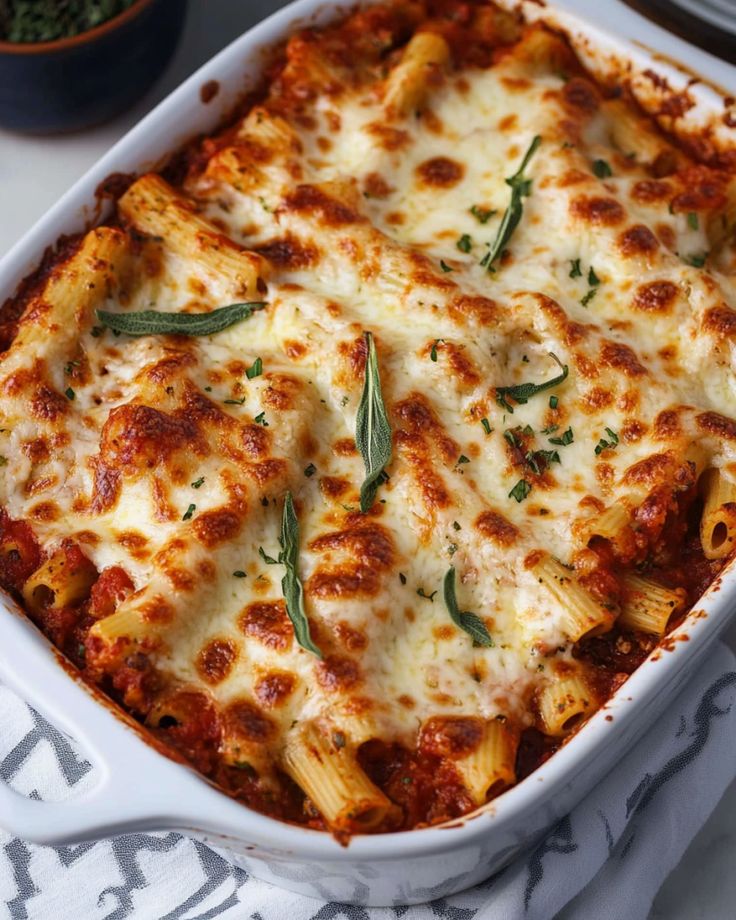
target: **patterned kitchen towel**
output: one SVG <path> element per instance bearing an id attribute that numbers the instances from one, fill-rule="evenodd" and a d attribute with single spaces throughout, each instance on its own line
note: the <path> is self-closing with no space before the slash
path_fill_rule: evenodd
<path id="1" fill-rule="evenodd" d="M 175 833 L 136 834 L 106 841 L 58 847 L 37 847 L 0 833 L 0 915 L 11 920 L 237 920 L 389 920 L 396 917 L 405 920 L 552 920 L 561 910 L 564 920 L 645 920 L 655 895 L 736 774 L 736 658 L 720 645 L 657 724 L 600 785 L 533 850 L 483 884 L 458 895 L 415 907 L 367 908 L 316 901 L 265 885 L 228 861 L 225 855 Z M 58 800 L 94 784 L 93 769 L 71 742 L 9 691 L 0 686 L 0 779 L 36 798 Z"/>

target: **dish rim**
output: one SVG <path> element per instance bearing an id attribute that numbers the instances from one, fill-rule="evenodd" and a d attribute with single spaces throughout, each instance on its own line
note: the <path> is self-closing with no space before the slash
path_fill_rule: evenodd
<path id="1" fill-rule="evenodd" d="M 159 811 L 147 818 L 138 813 L 133 822 L 125 815 L 133 799 L 119 801 L 120 816 L 82 839 L 109 835 L 144 826 L 202 831 L 277 849 L 286 856 L 342 862 L 364 859 L 377 862 L 444 851 L 471 844 L 480 836 L 519 820 L 575 778 L 597 753 L 601 753 L 629 730 L 638 713 L 677 678 L 680 669 L 691 668 L 736 612 L 736 569 L 725 569 L 663 647 L 659 647 L 567 744 L 523 781 L 477 811 L 442 825 L 400 832 L 354 836 L 344 848 L 329 833 L 287 823 L 261 814 L 216 788 L 191 768 L 159 754 L 151 744 L 138 736 L 137 743 L 156 755 L 156 765 L 147 779 L 154 787 L 164 779 L 177 787 L 176 795 L 166 789 L 163 805 L 174 810 L 165 820 Z M 135 159 L 141 172 L 151 160 L 137 150 L 149 148 L 147 132 L 187 112 L 193 99 L 198 99 L 201 85 L 220 76 L 220 69 L 244 70 L 246 60 L 279 42 L 305 21 L 328 19 L 355 5 L 353 0 L 337 0 L 328 7 L 320 0 L 296 0 L 247 31 L 199 69 L 120 140 L 105 157 L 98 161 L 0 261 L 0 290 L 13 291 L 47 244 L 60 236 L 59 227 L 79 221 L 101 178 L 116 170 L 117 161 Z M 104 754 L 105 738 L 92 738 L 60 705 L 65 700 L 82 708 L 80 692 L 100 711 L 97 729 L 119 740 L 131 724 L 111 700 L 106 705 L 84 681 L 64 672 L 49 642 L 13 604 L 0 595 L 0 615 L 12 619 L 8 645 L 17 657 L 0 652 L 0 676 L 51 720 L 69 728 L 109 771 L 113 770 Z M 677 53 L 708 64 L 706 79 L 736 80 L 736 68 L 692 47 L 648 22 L 617 0 L 608 0 L 603 8 L 629 12 L 641 38 L 674 47 Z M 543 9 L 562 14 L 584 34 L 600 32 L 601 17 L 593 25 L 579 11 L 585 9 L 585 0 L 559 0 Z M 642 55 L 641 46 L 611 31 L 607 41 L 626 59 Z M 66 680 L 67 690 L 50 700 L 40 686 L 46 672 L 52 685 L 51 668 Z M 24 654 L 39 664 L 40 672 L 20 673 Z M 502 1 L 507 6 L 540 9 L 538 0 Z M 138 748 L 131 762 L 150 762 Z M 662 69 L 662 61 L 647 53 L 651 66 Z M 176 811 L 185 789 L 189 801 Z M 46 659 L 42 665 L 37 653 L 42 649 Z M 139 790 L 134 782 L 129 795 Z"/>

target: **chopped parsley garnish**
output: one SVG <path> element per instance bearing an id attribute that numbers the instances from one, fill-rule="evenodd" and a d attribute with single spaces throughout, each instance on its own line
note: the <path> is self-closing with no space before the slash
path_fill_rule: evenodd
<path id="1" fill-rule="evenodd" d="M 457 464 L 466 464 L 470 462 L 470 459 L 466 456 L 462 454 L 461 454 L 459 458 L 458 459 Z"/>
<path id="2" fill-rule="evenodd" d="M 486 435 L 490 435 L 494 429 L 490 425 L 488 418 L 485 417 L 480 420 Z"/>
<path id="3" fill-rule="evenodd" d="M 252 379 L 261 375 L 263 371 L 263 365 L 261 357 L 257 357 L 253 364 L 248 368 L 246 370 L 246 375 L 247 379 Z"/>
<path id="4" fill-rule="evenodd" d="M 438 359 L 437 345 L 441 343 L 444 344 L 444 339 L 435 339 L 430 352 L 430 360 L 436 363 Z"/>
<path id="5" fill-rule="evenodd" d="M 183 521 L 187 521 L 191 519 L 196 509 L 196 504 L 190 504 L 187 509 L 182 518 Z"/>
<path id="6" fill-rule="evenodd" d="M 191 483 L 191 487 L 195 489 L 199 489 L 204 483 L 206 478 L 202 476 L 196 480 Z"/>
<path id="7" fill-rule="evenodd" d="M 544 472 L 544 470 L 554 462 L 561 463 L 559 453 L 555 450 L 543 450 L 529 451 L 525 456 L 525 462 L 534 473 L 539 476 Z"/>
<path id="8" fill-rule="evenodd" d="M 510 202 L 504 213 L 495 238 L 488 252 L 481 262 L 482 266 L 487 267 L 489 271 L 495 271 L 494 262 L 500 257 L 519 223 L 523 214 L 523 199 L 531 194 L 532 180 L 525 177 L 524 172 L 531 159 L 541 142 L 541 136 L 536 135 L 523 158 L 519 168 L 516 173 L 504 180 L 511 189 L 511 195 Z"/>
<path id="9" fill-rule="evenodd" d="M 400 571 L 399 576 L 399 580 L 402 585 L 406 585 L 407 581 L 407 580 L 406 576 L 402 573 Z"/>
<path id="10" fill-rule="evenodd" d="M 578 258 L 570 261 L 571 269 L 569 273 L 569 277 L 574 279 L 575 278 L 582 277 L 581 260 Z"/>
<path id="11" fill-rule="evenodd" d="M 561 436 L 555 437 L 549 439 L 550 443 L 562 446 L 566 446 L 573 443 L 574 437 L 572 428 L 568 427 Z M 550 430 L 556 430 L 557 426 Z"/>
<path id="12" fill-rule="evenodd" d="M 581 305 L 587 307 L 592 300 L 595 296 L 597 292 L 597 288 L 591 288 L 584 296 L 580 301 Z"/>
<path id="13" fill-rule="evenodd" d="M 316 466 L 310 462 L 307 467 L 305 467 L 304 471 L 304 475 L 308 478 L 312 477 L 316 471 Z"/>
<path id="14" fill-rule="evenodd" d="M 233 576 L 237 578 L 243 578 L 247 577 L 247 575 L 245 571 L 241 570 L 237 570 L 233 572 Z"/>
<path id="15" fill-rule="evenodd" d="M 450 543 L 448 547 L 448 553 L 451 557 L 456 553 L 458 549 L 457 544 L 453 543 Z"/>
<path id="16" fill-rule="evenodd" d="M 506 429 L 503 433 L 504 438 L 509 444 L 513 448 L 518 448 L 520 445 L 514 433 L 511 429 Z"/>
<path id="17" fill-rule="evenodd" d="M 433 602 L 433 599 L 437 592 L 436 590 L 429 595 L 425 593 L 423 588 L 418 588 L 416 593 L 422 598 L 430 600 L 430 602 Z"/>
<path id="18" fill-rule="evenodd" d="M 446 273 L 454 271 L 454 270 L 451 266 L 444 262 L 444 260 L 440 260 L 440 267 L 442 271 Z"/>
<path id="19" fill-rule="evenodd" d="M 238 399 L 232 398 L 224 400 L 224 404 L 233 405 L 243 405 L 245 401 L 245 397 L 243 397 Z"/>
<path id="20" fill-rule="evenodd" d="M 617 434 L 608 427 L 605 428 L 607 438 L 601 438 L 595 448 L 595 454 L 598 455 L 607 449 L 612 449 L 616 447 L 619 442 L 619 438 Z"/>
<path id="21" fill-rule="evenodd" d="M 558 406 L 559 400 L 557 396 L 553 395 L 551 395 L 549 401 L 549 407 L 552 409 L 556 409 Z"/>
<path id="22" fill-rule="evenodd" d="M 65 390 L 65 394 L 67 398 L 72 402 L 75 398 L 75 391 L 70 387 L 69 387 Z"/>
<path id="23" fill-rule="evenodd" d="M 512 497 L 519 503 L 525 500 L 531 491 L 532 488 L 530 483 L 524 479 L 520 479 L 511 490 L 508 494 L 508 497 Z"/>
<path id="24" fill-rule="evenodd" d="M 453 528 L 455 531 L 459 531 L 462 529 L 460 524 L 456 521 L 453 521 Z"/>
<path id="25" fill-rule="evenodd" d="M 483 620 L 475 613 L 460 610 L 457 602 L 455 588 L 455 568 L 451 567 L 446 574 L 443 583 L 443 593 L 445 604 L 453 622 L 473 639 L 473 646 L 493 647 L 494 643 Z"/>
<path id="26" fill-rule="evenodd" d="M 555 377 L 540 384 L 530 382 L 512 386 L 496 387 L 496 402 L 507 411 L 513 414 L 514 410 L 512 405 L 507 401 L 508 396 L 518 404 L 526 404 L 530 398 L 541 392 L 561 384 L 567 378 L 569 371 L 568 366 L 561 363 L 554 353 L 549 354 L 561 369 L 561 373 Z"/>
<path id="27" fill-rule="evenodd" d="M 695 254 L 687 256 L 681 256 L 682 260 L 687 264 L 694 267 L 702 268 L 705 264 L 708 254 L 707 252 L 703 254 Z"/>
<path id="28" fill-rule="evenodd" d="M 68 362 L 65 366 L 65 374 L 70 375 L 73 373 L 73 369 L 80 366 L 80 362 L 75 360 Z"/>
<path id="29" fill-rule="evenodd" d="M 472 239 L 469 234 L 464 234 L 457 240 L 456 245 L 459 250 L 464 253 L 469 253 L 473 247 Z"/>
<path id="30" fill-rule="evenodd" d="M 255 423 L 260 425 L 264 427 L 268 427 L 269 425 L 265 418 L 265 410 L 254 417 Z"/>
<path id="31" fill-rule="evenodd" d="M 498 210 L 483 208 L 477 205 L 473 205 L 469 210 L 472 215 L 482 224 L 486 224 L 490 218 L 496 214 Z"/>
<path id="32" fill-rule="evenodd" d="M 553 424 L 541 430 L 540 434 L 547 435 L 553 433 L 559 429 L 559 425 Z"/>
<path id="33" fill-rule="evenodd" d="M 591 266 L 588 273 L 588 284 L 592 287 L 596 286 L 600 284 L 600 280 L 596 274 L 594 268 Z"/>
<path id="34" fill-rule="evenodd" d="M 689 227 L 693 230 L 699 230 L 699 220 L 697 212 L 689 212 L 687 215 L 687 222 Z"/>
<path id="35" fill-rule="evenodd" d="M 612 170 L 608 162 L 602 159 L 596 159 L 592 165 L 593 172 L 596 177 L 600 179 L 611 177 L 613 174 Z"/>

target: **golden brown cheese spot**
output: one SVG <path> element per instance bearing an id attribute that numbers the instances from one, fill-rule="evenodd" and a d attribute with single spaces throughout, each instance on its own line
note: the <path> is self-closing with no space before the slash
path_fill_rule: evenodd
<path id="1" fill-rule="evenodd" d="M 481 325 L 495 325 L 499 317 L 499 309 L 496 302 L 486 297 L 479 295 L 458 295 L 452 299 L 448 305 L 450 316 L 456 321 L 462 323 L 467 319 L 473 319 Z"/>
<path id="2" fill-rule="evenodd" d="M 276 733 L 276 724 L 254 704 L 248 700 L 238 700 L 226 707 L 223 712 L 223 727 L 227 736 L 250 742 L 263 743 L 271 739 Z"/>
<path id="3" fill-rule="evenodd" d="M 145 368 L 144 373 L 147 378 L 154 382 L 161 384 L 168 383 L 179 376 L 184 369 L 191 367 L 197 364 L 197 359 L 192 353 L 182 351 L 170 354 Z"/>
<path id="4" fill-rule="evenodd" d="M 411 136 L 409 132 L 405 130 L 395 128 L 391 126 L 378 123 L 371 123 L 366 129 L 377 141 L 379 146 L 388 151 L 395 151 L 405 147 L 411 142 Z"/>
<path id="5" fill-rule="evenodd" d="M 61 515 L 61 509 L 55 502 L 49 501 L 40 502 L 28 509 L 29 513 L 32 518 L 39 521 L 52 522 L 58 520 Z"/>
<path id="6" fill-rule="evenodd" d="M 268 455 L 270 450 L 270 433 L 262 426 L 254 423 L 252 424 L 243 424 L 241 431 L 241 443 L 247 455 L 253 460 L 265 459 Z"/>
<path id="7" fill-rule="evenodd" d="M 191 524 L 196 537 L 204 546 L 211 548 L 234 539 L 240 531 L 242 524 L 242 518 L 227 507 L 204 512 L 198 515 Z"/>
<path id="8" fill-rule="evenodd" d="M 678 410 L 663 410 L 655 417 L 653 435 L 656 440 L 676 440 L 682 433 L 679 414 Z"/>
<path id="9" fill-rule="evenodd" d="M 296 682 L 294 675 L 288 672 L 274 670 L 269 672 L 258 679 L 254 686 L 254 693 L 259 703 L 266 709 L 271 709 L 281 707 L 293 692 Z"/>
<path id="10" fill-rule="evenodd" d="M 120 493 L 120 482 L 121 476 L 120 471 L 108 465 L 99 458 L 92 457 L 88 462 L 94 473 L 91 511 L 97 515 L 112 509 L 118 501 Z"/>
<path id="11" fill-rule="evenodd" d="M 162 595 L 156 595 L 145 601 L 137 608 L 141 619 L 148 623 L 163 625 L 174 621 L 176 616 L 176 612 L 172 605 Z"/>
<path id="12" fill-rule="evenodd" d="M 323 689 L 329 692 L 344 692 L 353 688 L 362 680 L 360 668 L 356 661 L 350 658 L 331 655 L 320 661 L 316 668 L 317 681 Z"/>
<path id="13" fill-rule="evenodd" d="M 135 558 L 144 559 L 149 555 L 147 550 L 149 539 L 142 533 L 132 530 L 128 530 L 116 533 L 116 541 L 122 546 Z"/>
<path id="14" fill-rule="evenodd" d="M 593 197 L 581 196 L 571 200 L 570 209 L 572 216 L 595 226 L 613 226 L 623 221 L 625 217 L 625 211 L 617 200 L 607 197 Z"/>
<path id="15" fill-rule="evenodd" d="M 320 479 L 320 490 L 325 497 L 332 501 L 336 500 L 343 496 L 351 487 L 351 483 L 342 478 L 338 477 L 325 476 Z"/>
<path id="16" fill-rule="evenodd" d="M 656 251 L 659 247 L 659 242 L 650 229 L 646 226 L 642 224 L 637 224 L 625 230 L 618 238 L 617 243 L 619 250 L 624 257 L 634 257 L 642 255 L 648 255 Z"/>
<path id="17" fill-rule="evenodd" d="M 670 312 L 673 304 L 678 294 L 678 288 L 674 283 L 664 280 L 657 280 L 639 286 L 634 297 L 632 304 L 633 308 L 645 312 L 652 312 L 663 313 Z"/>
<path id="18" fill-rule="evenodd" d="M 149 406 L 129 403 L 112 410 L 103 426 L 100 447 L 100 457 L 109 466 L 118 469 L 126 476 L 152 469 L 165 461 L 177 450 L 184 449 L 202 454 L 203 447 L 197 426 L 186 413 L 171 415 Z"/>
<path id="19" fill-rule="evenodd" d="M 557 180 L 557 186 L 560 188 L 567 188 L 576 185 L 590 182 L 590 175 L 576 168 L 570 168 L 563 173 Z"/>
<path id="20" fill-rule="evenodd" d="M 284 479 L 288 473 L 289 465 L 287 461 L 279 458 L 273 458 L 254 464 L 247 468 L 247 473 L 256 483 L 260 488 L 264 488 L 277 481 Z"/>
<path id="21" fill-rule="evenodd" d="M 331 227 L 342 227 L 365 221 L 364 217 L 348 205 L 329 195 L 317 186 L 305 184 L 298 186 L 285 197 L 282 207 L 286 210 L 301 214 L 310 214 L 316 216 L 325 225 Z"/>
<path id="22" fill-rule="evenodd" d="M 365 635 L 362 631 L 351 626 L 344 621 L 339 621 L 334 627 L 334 634 L 340 644 L 349 651 L 361 651 L 367 647 L 368 641 Z"/>
<path id="23" fill-rule="evenodd" d="M 593 414 L 609 406 L 613 403 L 613 395 L 611 391 L 602 387 L 593 387 L 581 395 L 581 409 L 588 414 Z"/>
<path id="24" fill-rule="evenodd" d="M 448 463 L 454 463 L 461 452 L 456 442 L 448 436 L 442 424 L 423 394 L 415 392 L 395 405 L 395 412 L 402 425 L 403 431 L 411 435 L 430 438 Z"/>
<path id="25" fill-rule="evenodd" d="M 483 736 L 483 724 L 481 718 L 473 717 L 436 716 L 429 719 L 422 727 L 419 743 L 420 749 L 426 753 L 457 760 L 467 757 L 478 748 Z"/>
<path id="26" fill-rule="evenodd" d="M 733 419 L 712 411 L 700 413 L 696 418 L 698 426 L 705 434 L 712 435 L 727 440 L 736 440 L 736 421 Z"/>
<path id="27" fill-rule="evenodd" d="M 673 212 L 685 212 L 711 210 L 718 210 L 724 207 L 727 202 L 726 192 L 729 180 L 728 174 L 715 170 L 703 165 L 695 165 L 679 172 L 676 176 L 686 190 L 675 196 L 670 203 Z"/>
<path id="28" fill-rule="evenodd" d="M 237 658 L 237 647 L 233 641 L 226 639 L 213 639 L 201 650 L 197 658 L 196 665 L 199 675 L 206 683 L 214 685 L 223 681 L 230 673 Z"/>
<path id="29" fill-rule="evenodd" d="M 620 439 L 626 443 L 635 443 L 641 439 L 648 430 L 648 426 L 639 420 L 632 418 L 625 421 L 620 430 Z"/>
<path id="30" fill-rule="evenodd" d="M 265 406 L 280 411 L 286 411 L 294 408 L 296 404 L 296 399 L 303 388 L 301 381 L 294 377 L 286 374 L 269 374 L 269 384 L 263 392 L 262 397 Z"/>
<path id="31" fill-rule="evenodd" d="M 481 377 L 477 369 L 471 360 L 467 356 L 465 352 L 462 348 L 451 342 L 447 342 L 442 346 L 438 345 L 437 347 L 442 349 L 447 359 L 451 373 L 454 379 L 465 388 L 472 388 L 478 385 L 481 381 Z"/>
<path id="32" fill-rule="evenodd" d="M 705 313 L 702 320 L 702 326 L 704 330 L 716 336 L 725 338 L 736 334 L 736 312 L 724 303 L 708 309 Z"/>
<path id="33" fill-rule="evenodd" d="M 302 241 L 288 233 L 285 237 L 272 240 L 255 247 L 255 251 L 279 268 L 286 270 L 294 270 L 305 269 L 318 263 L 321 256 L 320 251 L 314 243 Z"/>
<path id="34" fill-rule="evenodd" d="M 646 374 L 647 370 L 640 362 L 631 348 L 623 343 L 611 341 L 605 341 L 601 344 L 600 359 L 602 364 L 620 371 L 630 377 L 640 376 Z"/>
<path id="35" fill-rule="evenodd" d="M 333 444 L 332 450 L 334 455 L 344 457 L 354 456 L 357 455 L 357 449 L 353 438 L 345 438 L 339 439 Z"/>
<path id="36" fill-rule="evenodd" d="M 450 188 L 462 181 L 466 167 L 456 161 L 447 157 L 435 157 L 421 163 L 416 169 L 417 174 L 421 182 L 429 187 Z"/>
<path id="37" fill-rule="evenodd" d="M 69 401 L 66 396 L 62 395 L 46 384 L 41 384 L 35 391 L 30 401 L 30 412 L 33 417 L 40 420 L 54 421 L 67 413 L 69 409 Z"/>
<path id="38" fill-rule="evenodd" d="M 587 116 L 591 116 L 598 110 L 600 103 L 600 98 L 597 88 L 589 81 L 580 77 L 573 77 L 566 82 L 562 90 L 562 97 L 567 106 L 576 113 L 580 113 Z"/>
<path id="39" fill-rule="evenodd" d="M 389 184 L 383 176 L 376 172 L 371 172 L 364 177 L 363 182 L 364 195 L 368 198 L 381 200 L 389 197 L 394 190 Z"/>
<path id="40" fill-rule="evenodd" d="M 378 595 L 383 574 L 391 568 L 394 558 L 393 544 L 389 533 L 377 523 L 328 533 L 312 541 L 308 548 L 316 553 L 338 554 L 344 561 L 334 565 L 318 565 L 306 584 L 307 593 L 315 597 L 334 598 L 362 596 L 366 597 Z"/>
<path id="41" fill-rule="evenodd" d="M 47 440 L 41 436 L 30 441 L 23 442 L 21 446 L 22 451 L 34 464 L 43 462 L 48 460 L 50 456 L 49 447 Z"/>
<path id="42" fill-rule="evenodd" d="M 653 454 L 634 464 L 627 469 L 622 478 L 622 482 L 626 485 L 638 485 L 653 486 L 668 479 L 672 479 L 673 473 L 676 463 L 674 456 L 670 452 Z"/>
<path id="43" fill-rule="evenodd" d="M 293 640 L 293 627 L 288 617 L 284 600 L 269 602 L 259 602 L 248 605 L 239 615 L 238 624 L 244 634 L 255 639 L 270 648 L 282 650 L 290 647 Z"/>
<path id="44" fill-rule="evenodd" d="M 669 182 L 655 179 L 647 179 L 636 182 L 632 188 L 631 193 L 632 197 L 637 201 L 641 203 L 650 203 L 659 202 L 665 200 L 669 197 L 672 188 Z"/>
<path id="45" fill-rule="evenodd" d="M 512 546 L 519 536 L 519 529 L 498 512 L 490 510 L 482 512 L 476 519 L 474 525 L 482 535 L 494 544 L 506 547 Z"/>

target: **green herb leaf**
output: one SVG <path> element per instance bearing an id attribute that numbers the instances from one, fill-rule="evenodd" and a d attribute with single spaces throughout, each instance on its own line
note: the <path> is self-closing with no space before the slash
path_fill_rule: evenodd
<path id="1" fill-rule="evenodd" d="M 470 213 L 482 224 L 486 224 L 490 218 L 498 212 L 494 209 L 488 209 L 475 205 L 470 208 Z"/>
<path id="2" fill-rule="evenodd" d="M 682 260 L 687 264 L 691 266 L 700 268 L 704 267 L 708 254 L 707 252 L 703 254 L 695 254 L 687 256 L 681 256 Z"/>
<path id="3" fill-rule="evenodd" d="M 399 578 L 402 585 L 406 585 L 407 581 L 406 577 L 403 573 L 399 573 Z"/>
<path id="4" fill-rule="evenodd" d="M 507 497 L 512 497 L 519 503 L 525 500 L 531 491 L 532 488 L 530 483 L 524 479 L 520 479 L 515 485 L 509 493 Z"/>
<path id="5" fill-rule="evenodd" d="M 570 260 L 571 269 L 569 273 L 569 277 L 572 278 L 582 277 L 581 262 L 580 258 L 576 258 L 578 259 Z"/>
<path id="6" fill-rule="evenodd" d="M 462 464 L 466 464 L 470 462 L 470 459 L 466 456 L 461 454 L 457 462 L 458 465 Z"/>
<path id="7" fill-rule="evenodd" d="M 562 446 L 566 446 L 574 442 L 573 429 L 569 426 L 563 433 L 562 435 L 554 438 L 549 438 L 550 443 Z"/>
<path id="8" fill-rule="evenodd" d="M 437 592 L 436 590 L 429 595 L 425 593 L 424 589 L 420 587 L 417 591 L 418 596 L 433 602 L 434 596 L 436 596 Z"/>
<path id="9" fill-rule="evenodd" d="M 243 405 L 245 401 L 245 397 L 243 397 L 238 399 L 232 398 L 224 400 L 224 404 L 235 405 Z"/>
<path id="10" fill-rule="evenodd" d="M 592 300 L 595 296 L 597 292 L 597 288 L 591 288 L 586 294 L 580 301 L 582 306 L 587 307 Z"/>
<path id="11" fill-rule="evenodd" d="M 446 273 L 454 271 L 454 270 L 451 266 L 446 263 L 441 258 L 440 263 L 440 267 L 442 271 Z"/>
<path id="12" fill-rule="evenodd" d="M 182 518 L 183 521 L 187 521 L 191 519 L 196 509 L 196 504 L 190 504 L 187 509 Z"/>
<path id="13" fill-rule="evenodd" d="M 596 286 L 600 284 L 600 280 L 596 274 L 593 267 L 591 266 L 588 273 L 588 283 L 591 287 Z"/>
<path id="14" fill-rule="evenodd" d="M 561 384 L 568 376 L 569 370 L 568 366 L 561 363 L 554 353 L 549 354 L 561 369 L 561 374 L 539 385 L 531 382 L 512 386 L 496 387 L 496 401 L 503 408 L 512 414 L 514 410 L 507 400 L 508 396 L 518 404 L 526 404 L 530 398 L 541 392 Z"/>
<path id="15" fill-rule="evenodd" d="M 115 313 L 97 309 L 97 317 L 104 325 L 116 332 L 138 337 L 147 335 L 174 334 L 189 336 L 197 336 L 212 335 L 223 330 L 236 323 L 248 318 L 255 312 L 267 306 L 266 302 L 249 302 L 232 304 L 204 313 L 191 314 L 181 313 L 169 313 L 150 310 L 126 313 Z"/>
<path id="16" fill-rule="evenodd" d="M 384 479 L 384 472 L 391 459 L 392 449 L 392 432 L 382 394 L 377 355 L 372 334 L 366 331 L 365 336 L 368 347 L 365 369 L 364 385 L 356 418 L 356 429 L 355 440 L 364 462 L 366 475 L 360 490 L 360 510 L 365 513 L 372 507 L 379 486 Z"/>
<path id="17" fill-rule="evenodd" d="M 443 583 L 443 592 L 445 604 L 453 622 L 473 639 L 473 646 L 493 647 L 494 643 L 485 624 L 477 614 L 467 611 L 461 611 L 457 603 L 455 587 L 455 568 L 451 567 L 446 574 Z"/>
<path id="18" fill-rule="evenodd" d="M 699 220 L 697 212 L 689 212 L 687 215 L 687 222 L 690 229 L 695 230 L 699 230 Z"/>
<path id="19" fill-rule="evenodd" d="M 304 475 L 308 478 L 312 477 L 316 471 L 316 467 L 313 463 L 309 463 L 307 467 L 305 467 L 304 471 Z"/>
<path id="20" fill-rule="evenodd" d="M 549 407 L 552 409 L 556 409 L 558 406 L 559 400 L 557 396 L 553 395 L 554 396 L 550 396 L 549 403 Z"/>
<path id="21" fill-rule="evenodd" d="M 233 576 L 237 578 L 243 578 L 247 577 L 247 575 L 245 571 L 241 570 L 237 570 L 233 572 Z"/>
<path id="22" fill-rule="evenodd" d="M 254 417 L 254 422 L 264 427 L 269 427 L 269 423 L 265 420 L 265 411 L 263 411 Z"/>
<path id="23" fill-rule="evenodd" d="M 191 483 L 191 487 L 195 489 L 199 489 L 204 483 L 205 481 L 205 477 L 201 477 Z"/>
<path id="24" fill-rule="evenodd" d="M 263 365 L 261 357 L 257 357 L 253 364 L 248 368 L 246 370 L 246 375 L 247 379 L 252 379 L 261 375 L 263 370 Z"/>
<path id="25" fill-rule="evenodd" d="M 304 608 L 302 583 L 298 573 L 299 539 L 299 526 L 291 493 L 287 491 L 284 502 L 281 533 L 279 540 L 281 547 L 280 561 L 286 566 L 286 572 L 282 580 L 282 590 L 286 603 L 287 613 L 294 629 L 294 635 L 299 645 L 321 659 L 323 654 L 312 641 L 307 617 Z"/>
<path id="26" fill-rule="evenodd" d="M 602 159 L 596 159 L 592 165 L 593 172 L 596 177 L 600 179 L 611 177 L 613 174 L 612 170 L 608 162 Z"/>
<path id="27" fill-rule="evenodd" d="M 490 435 L 494 429 L 490 425 L 488 418 L 485 417 L 480 420 L 483 428 L 486 434 L 486 435 Z"/>
<path id="28" fill-rule="evenodd" d="M 464 234 L 457 240 L 456 245 L 461 252 L 468 253 L 471 251 L 473 243 L 472 244 L 472 239 L 469 234 Z"/>
<path id="29" fill-rule="evenodd" d="M 430 357 L 431 361 L 436 363 L 438 359 L 437 346 L 438 344 L 443 343 L 444 345 L 444 339 L 435 339 L 430 352 Z"/>
<path id="30" fill-rule="evenodd" d="M 261 558 L 269 565 L 274 565 L 281 564 L 283 560 L 281 554 L 277 559 L 265 553 L 262 546 L 260 546 L 258 551 Z"/>
<path id="31" fill-rule="evenodd" d="M 517 172 L 504 181 L 511 187 L 511 196 L 510 203 L 504 213 L 495 238 L 488 253 L 480 263 L 490 271 L 494 270 L 493 266 L 495 261 L 499 258 L 521 220 L 523 213 L 523 199 L 531 194 L 532 180 L 525 177 L 524 172 L 533 155 L 541 143 L 541 137 L 536 135 L 525 155 Z"/>
<path id="32" fill-rule="evenodd" d="M 453 526 L 454 531 L 459 531 L 462 529 L 460 524 L 456 521 L 453 521 L 452 527 Z"/>
<path id="33" fill-rule="evenodd" d="M 618 435 L 608 427 L 606 427 L 605 431 L 608 437 L 607 438 L 601 438 L 595 448 L 595 454 L 598 455 L 607 449 L 613 449 L 618 445 L 619 441 Z"/>
<path id="34" fill-rule="evenodd" d="M 70 387 L 68 387 L 65 391 L 65 395 L 70 401 L 74 401 L 76 395 L 74 390 Z"/>

